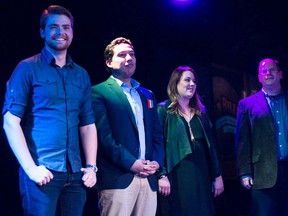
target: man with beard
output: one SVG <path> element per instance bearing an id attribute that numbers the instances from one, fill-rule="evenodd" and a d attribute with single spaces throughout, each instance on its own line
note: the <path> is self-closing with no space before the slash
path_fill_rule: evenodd
<path id="1" fill-rule="evenodd" d="M 44 39 L 45 45 L 40 54 L 31 57 L 20 62 L 15 69 L 10 79 L 7 83 L 7 90 L 2 114 L 4 115 L 4 128 L 10 145 L 21 166 L 19 170 L 19 183 L 24 215 L 35 215 L 40 216 L 55 215 L 57 204 L 62 215 L 73 216 L 81 216 L 86 197 L 86 187 L 92 187 L 96 182 L 96 170 L 97 134 L 91 100 L 91 88 L 89 76 L 84 69 L 72 61 L 67 52 L 73 38 L 73 17 L 68 10 L 60 6 L 52 5 L 43 11 L 40 20 L 40 35 Z M 82 168 L 79 139 L 80 138 L 85 158 L 86 167 Z"/>
<path id="2" fill-rule="evenodd" d="M 236 130 L 236 149 L 238 172 L 242 186 L 249 190 L 252 189 L 252 209 L 251 214 L 261 216 L 282 215 L 280 216 L 288 215 L 288 198 L 287 200 L 288 189 L 288 111 L 287 113 L 288 101 L 287 94 L 281 86 L 280 82 L 283 76 L 278 61 L 268 58 L 260 62 L 258 70 L 258 77 L 259 81 L 262 85 L 262 90 L 255 94 L 240 101 L 238 107 Z"/>
<path id="3" fill-rule="evenodd" d="M 100 198 L 99 203 L 101 215 L 117 216 L 120 215 L 132 215 L 136 216 L 145 215 L 155 215 L 157 201 L 156 196 L 156 192 L 158 188 L 157 181 L 157 170 L 163 166 L 164 160 L 163 136 L 157 113 L 157 105 L 154 94 L 150 91 L 140 86 L 138 82 L 131 78 L 135 71 L 136 67 L 136 59 L 133 46 L 130 40 L 122 37 L 113 40 L 106 48 L 104 53 L 106 68 L 112 74 L 107 80 L 97 85 L 92 87 L 93 109 L 95 114 L 98 133 L 99 146 L 98 163 L 99 169 L 97 186 L 98 186 Z"/>

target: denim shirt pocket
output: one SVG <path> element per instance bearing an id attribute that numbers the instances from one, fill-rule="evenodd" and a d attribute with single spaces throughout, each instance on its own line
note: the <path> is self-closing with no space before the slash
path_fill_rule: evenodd
<path id="1" fill-rule="evenodd" d="M 55 77 L 48 73 L 37 73 L 36 76 L 36 82 L 33 83 L 34 87 L 34 90 L 36 94 L 35 96 L 38 95 L 42 98 L 53 99 L 58 96 L 59 92 L 58 93 L 57 81 Z"/>
<path id="2" fill-rule="evenodd" d="M 81 83 L 82 79 L 76 79 L 78 80 L 74 79 L 76 80 L 71 80 L 72 85 L 75 87 L 75 89 L 74 87 L 75 93 L 76 95 L 81 96 L 78 94 L 83 94 L 84 92 L 84 86 L 85 86 L 83 82 L 82 81 Z"/>
<path id="3" fill-rule="evenodd" d="M 70 95 L 72 100 L 73 100 L 74 103 L 80 104 L 81 101 L 83 101 L 83 99 L 85 96 L 84 94 L 85 90 L 85 86 L 83 82 L 82 83 L 82 79 L 75 79 L 71 80 L 71 86 L 70 90 L 71 95 Z"/>

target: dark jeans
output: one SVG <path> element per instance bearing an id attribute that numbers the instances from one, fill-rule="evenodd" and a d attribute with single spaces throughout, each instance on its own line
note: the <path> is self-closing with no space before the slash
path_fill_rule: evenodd
<path id="1" fill-rule="evenodd" d="M 266 189 L 258 190 L 252 190 L 252 196 L 253 200 L 252 205 L 252 210 L 251 215 L 254 216 L 288 216 L 288 162 L 280 163 L 278 163 L 278 168 L 277 181 L 274 187 Z"/>
<path id="2" fill-rule="evenodd" d="M 86 189 L 81 180 L 82 176 L 82 172 L 72 173 L 66 173 L 51 171 L 54 177 L 49 183 L 43 186 L 39 186 L 29 179 L 29 178 L 20 166 L 19 173 L 19 178 L 20 192 L 22 200 L 22 206 L 24 210 L 24 216 L 51 216 L 56 215 L 57 203 L 58 207 L 57 213 L 63 216 L 81 216 L 86 199 Z"/>

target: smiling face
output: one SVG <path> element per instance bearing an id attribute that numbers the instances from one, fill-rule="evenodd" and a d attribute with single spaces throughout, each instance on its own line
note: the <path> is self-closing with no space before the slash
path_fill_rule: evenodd
<path id="1" fill-rule="evenodd" d="M 264 89 L 270 88 L 268 89 L 276 89 L 280 87 L 281 86 L 280 81 L 282 78 L 282 71 L 280 71 L 276 63 L 271 59 L 264 59 L 264 60 L 260 62 L 258 70 L 258 77 L 260 84 L 261 82 Z"/>
<path id="2" fill-rule="evenodd" d="M 182 74 L 180 79 L 177 85 L 177 90 L 180 98 L 189 100 L 194 96 L 196 89 L 197 86 L 196 81 L 194 74 L 190 71 L 184 71 Z"/>
<path id="3" fill-rule="evenodd" d="M 45 41 L 45 45 L 47 49 L 53 52 L 58 51 L 66 51 L 69 47 L 72 41 L 73 37 L 73 31 L 70 20 L 67 16 L 63 15 L 50 15 L 47 19 L 46 24 L 44 29 L 41 28 L 40 31 L 41 36 Z"/>
<path id="4" fill-rule="evenodd" d="M 124 82 L 125 81 L 129 80 L 134 73 L 136 69 L 136 59 L 134 51 L 133 46 L 130 45 L 125 43 L 121 43 L 121 44 L 116 45 L 113 50 L 114 52 L 113 56 L 111 60 L 106 60 L 106 63 L 107 67 L 111 68 L 113 76 L 114 76 Z"/>

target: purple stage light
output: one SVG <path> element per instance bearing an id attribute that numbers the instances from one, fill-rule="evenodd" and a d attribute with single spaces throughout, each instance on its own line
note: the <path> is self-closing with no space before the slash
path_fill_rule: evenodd
<path id="1" fill-rule="evenodd" d="M 183 6 L 191 4 L 191 3 L 197 1 L 195 0 L 171 0 L 173 4 L 174 4 L 178 6 L 179 4 L 179 6 Z"/>

